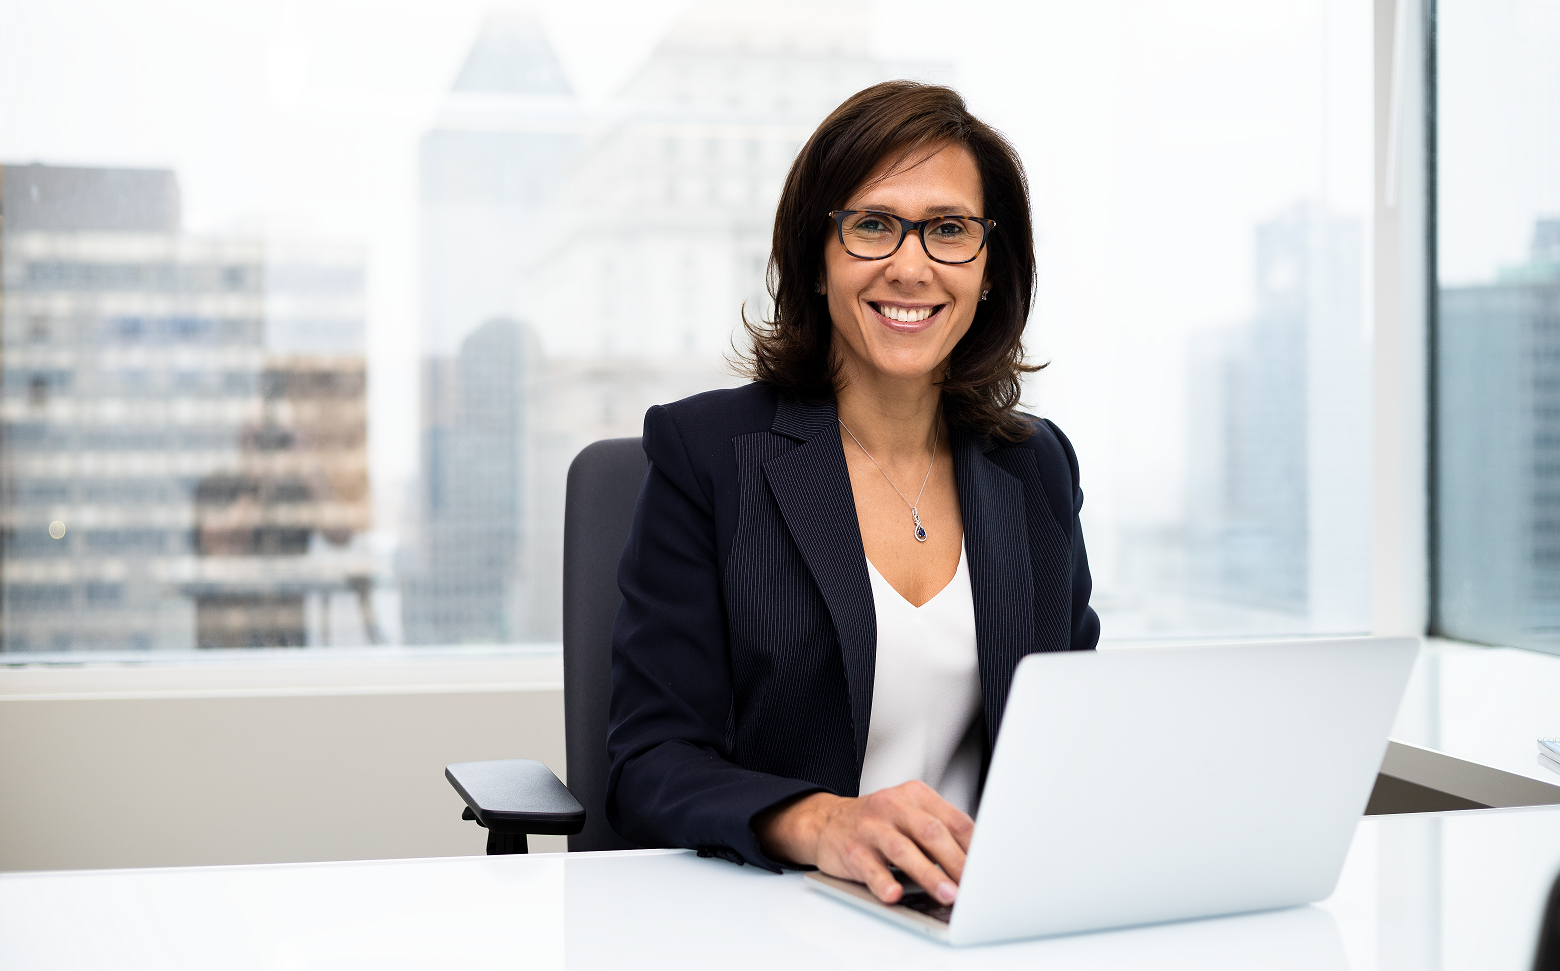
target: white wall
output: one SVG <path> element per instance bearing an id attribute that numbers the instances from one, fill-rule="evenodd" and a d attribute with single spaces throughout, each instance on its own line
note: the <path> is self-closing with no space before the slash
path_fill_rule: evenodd
<path id="1" fill-rule="evenodd" d="M 565 775 L 561 660 L 552 652 L 528 656 L 249 659 L 231 664 L 88 666 L 69 668 L 0 668 L 0 870 L 22 870 L 292 862 L 481 854 L 486 831 L 459 818 L 463 803 L 442 775 L 449 762 L 497 758 L 535 757 Z M 562 851 L 564 837 L 532 837 L 534 851 Z"/>

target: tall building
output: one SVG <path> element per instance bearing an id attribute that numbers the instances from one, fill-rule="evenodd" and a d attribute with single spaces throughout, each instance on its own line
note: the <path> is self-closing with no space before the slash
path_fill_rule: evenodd
<path id="1" fill-rule="evenodd" d="M 521 314 L 536 321 L 548 354 L 561 357 L 714 358 L 729 352 L 742 310 L 758 318 L 769 312 L 765 278 L 775 206 L 789 166 L 810 132 L 847 96 L 893 73 L 869 51 L 870 7 L 865 3 L 703 3 L 692 7 L 624 86 L 598 131 L 568 174 L 558 234 L 538 257 L 530 276 L 543 284 L 526 288 Z"/>
<path id="2" fill-rule="evenodd" d="M 1188 590 L 1196 596 L 1305 618 L 1313 631 L 1349 631 L 1368 627 L 1370 453 L 1368 379 L 1370 351 L 1361 284 L 1361 232 L 1358 222 L 1303 205 L 1258 227 L 1255 234 L 1255 313 L 1244 325 L 1207 335 L 1193 348 L 1187 565 Z"/>
<path id="3" fill-rule="evenodd" d="M 493 548 L 513 551 L 515 563 L 497 570 L 514 589 L 422 585 L 403 610 L 408 641 L 483 639 L 557 640 L 560 630 L 563 485 L 568 464 L 581 447 L 598 438 L 639 435 L 646 407 L 740 381 L 725 367 L 744 312 L 758 318 L 770 312 L 765 277 L 775 203 L 794 154 L 816 125 L 847 96 L 893 73 L 867 50 L 870 8 L 865 2 L 699 3 L 689 10 L 607 105 L 587 111 L 575 100 L 537 21 L 519 16 L 488 20 L 422 149 L 425 443 L 415 516 L 401 570 L 405 591 L 414 577 L 435 575 L 434 552 L 463 527 L 433 506 L 440 481 L 479 474 L 431 444 L 441 408 L 432 399 L 466 400 L 451 384 L 463 380 L 466 336 L 498 319 L 526 322 L 538 349 L 504 387 L 525 403 L 518 435 L 508 441 L 521 486 L 511 536 Z M 463 611 L 508 618 L 502 626 L 458 619 Z"/>
<path id="4" fill-rule="evenodd" d="M 1439 585 L 1437 625 L 1451 633 L 1480 631 L 1480 639 L 1553 648 L 1560 643 L 1560 218 L 1536 221 L 1527 264 L 1503 269 L 1491 283 L 1441 288 L 1439 310 L 1437 518 Z"/>
<path id="5" fill-rule="evenodd" d="M 523 588 L 521 551 L 528 536 L 522 513 L 526 496 L 528 393 L 539 356 L 530 329 L 508 318 L 495 318 L 468 334 L 454 360 L 430 358 L 423 369 L 423 492 L 418 497 L 423 527 L 408 548 L 415 568 L 402 572 L 403 635 L 410 643 L 498 642 L 524 639 L 525 606 L 517 601 Z"/>
<path id="6" fill-rule="evenodd" d="M 556 237 L 553 200 L 570 161 L 576 157 L 593 121 L 576 100 L 537 19 L 525 13 L 495 14 L 486 20 L 431 128 L 420 141 L 419 162 L 422 350 L 429 357 L 454 358 L 466 336 L 488 320 L 518 314 L 527 264 Z"/>
<path id="7" fill-rule="evenodd" d="M 553 640 L 558 637 L 558 608 L 530 611 L 525 559 L 534 499 L 526 477 L 534 475 L 533 384 L 542 357 L 532 329 L 516 320 L 528 264 L 555 233 L 551 224 L 559 184 L 590 130 L 591 119 L 577 101 L 537 18 L 513 11 L 486 19 L 435 121 L 419 145 L 422 314 L 420 468 L 398 558 L 403 636 L 411 644 Z"/>
<path id="8" fill-rule="evenodd" d="M 297 645 L 373 639 L 376 625 L 366 605 L 374 566 L 358 540 L 369 523 L 362 327 L 362 258 L 357 248 L 189 236 L 180 230 L 180 190 L 171 171 L 0 166 L 4 221 L 0 244 L 5 372 L 0 395 L 4 500 L 3 615 L 5 651 Z"/>

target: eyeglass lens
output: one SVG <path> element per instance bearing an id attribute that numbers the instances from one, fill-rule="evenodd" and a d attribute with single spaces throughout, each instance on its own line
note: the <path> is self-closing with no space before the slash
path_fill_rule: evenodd
<path id="1" fill-rule="evenodd" d="M 882 213 L 863 212 L 846 215 L 841 222 L 841 233 L 846 251 L 856 257 L 874 259 L 886 257 L 895 250 L 901 239 L 901 224 L 899 218 Z M 979 252 L 986 230 L 982 224 L 962 217 L 949 216 L 932 219 L 921 232 L 929 257 L 942 262 L 959 263 L 969 261 Z"/>

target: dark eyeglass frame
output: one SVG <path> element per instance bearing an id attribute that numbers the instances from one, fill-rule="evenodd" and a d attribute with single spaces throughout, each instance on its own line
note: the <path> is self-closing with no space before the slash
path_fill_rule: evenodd
<path id="1" fill-rule="evenodd" d="M 853 258 L 872 261 L 890 258 L 896 253 L 911 232 L 916 233 L 927 256 L 934 261 L 948 265 L 962 265 L 971 262 L 979 256 L 997 225 L 996 221 L 980 217 L 940 215 L 919 221 L 912 221 L 887 212 L 875 210 L 837 210 L 827 214 L 836 224 L 837 235 L 842 247 Z M 900 237 L 891 250 L 882 256 L 862 256 L 850 251 L 843 234 L 843 223 L 845 218 L 853 215 L 873 215 L 896 221 L 901 228 Z M 982 237 L 975 251 L 968 259 L 956 261 L 942 259 L 932 254 L 925 240 L 925 229 L 930 223 L 949 218 L 958 218 L 974 222 L 982 227 Z"/>

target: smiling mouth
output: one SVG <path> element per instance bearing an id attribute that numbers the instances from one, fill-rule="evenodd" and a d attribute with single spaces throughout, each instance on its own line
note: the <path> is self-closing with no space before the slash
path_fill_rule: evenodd
<path id="1" fill-rule="evenodd" d="M 911 308 L 891 306 L 877 303 L 868 303 L 876 312 L 888 319 L 895 322 L 912 324 L 924 322 L 941 311 L 945 305 L 927 306 Z"/>

